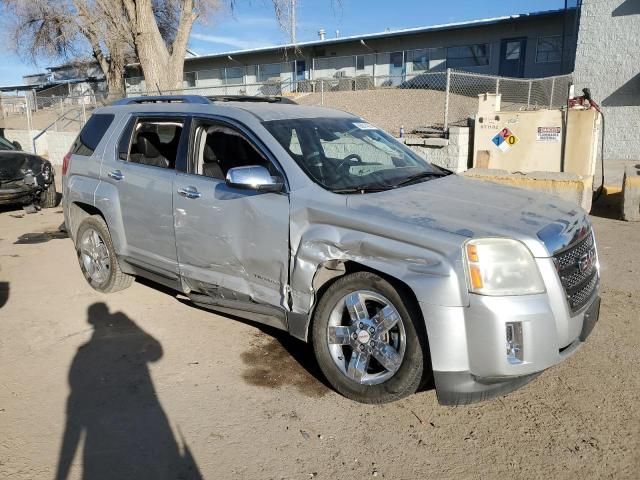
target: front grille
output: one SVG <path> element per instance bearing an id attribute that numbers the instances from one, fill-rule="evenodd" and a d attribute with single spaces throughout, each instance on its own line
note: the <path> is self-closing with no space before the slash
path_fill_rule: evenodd
<path id="1" fill-rule="evenodd" d="M 576 312 L 585 306 L 592 297 L 597 287 L 599 278 L 597 268 L 597 257 L 595 251 L 595 245 L 593 233 L 589 232 L 583 239 L 555 254 L 554 258 L 560 279 L 565 291 L 571 312 Z"/>

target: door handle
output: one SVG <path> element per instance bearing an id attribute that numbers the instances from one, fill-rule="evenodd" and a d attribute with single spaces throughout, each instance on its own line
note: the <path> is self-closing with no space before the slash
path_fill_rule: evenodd
<path id="1" fill-rule="evenodd" d="M 201 193 L 197 191 L 196 187 L 190 186 L 189 187 L 181 188 L 177 190 L 177 193 L 182 196 L 191 199 L 196 199 L 201 197 Z"/>
<path id="2" fill-rule="evenodd" d="M 113 170 L 108 173 L 108 176 L 113 179 L 119 181 L 123 179 L 124 178 L 124 174 L 119 170 Z"/>

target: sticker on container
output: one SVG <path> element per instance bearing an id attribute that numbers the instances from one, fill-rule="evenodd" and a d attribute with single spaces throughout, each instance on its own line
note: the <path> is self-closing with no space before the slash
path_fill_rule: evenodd
<path id="1" fill-rule="evenodd" d="M 492 143 L 500 150 L 505 153 L 506 153 L 515 145 L 519 142 L 519 139 L 509 128 L 505 127 L 491 139 Z"/>
<path id="2" fill-rule="evenodd" d="M 363 130 L 378 130 L 378 128 L 368 123 L 360 122 L 355 122 L 353 125 L 357 128 Z"/>
<path id="3" fill-rule="evenodd" d="M 548 143 L 561 142 L 561 127 L 537 127 L 537 142 Z"/>

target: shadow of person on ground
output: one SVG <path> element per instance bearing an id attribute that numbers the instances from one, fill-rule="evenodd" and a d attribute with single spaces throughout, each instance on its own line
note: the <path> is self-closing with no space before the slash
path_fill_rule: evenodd
<path id="1" fill-rule="evenodd" d="M 9 296 L 9 283 L 7 282 L 0 282 L 0 308 L 1 308 L 7 303 Z"/>
<path id="2" fill-rule="evenodd" d="M 111 479 L 202 479 L 201 474 L 186 444 L 181 449 L 173 434 L 167 417 L 159 401 L 149 372 L 148 363 L 157 361 L 163 356 L 162 345 L 139 327 L 123 313 L 110 313 L 105 303 L 95 303 L 88 308 L 88 321 L 94 329 L 91 339 L 79 348 L 73 360 L 69 373 L 70 393 L 67 403 L 67 417 L 55 480 L 66 480 L 82 436 L 84 448 L 82 454 L 82 478 L 88 480 Z"/>

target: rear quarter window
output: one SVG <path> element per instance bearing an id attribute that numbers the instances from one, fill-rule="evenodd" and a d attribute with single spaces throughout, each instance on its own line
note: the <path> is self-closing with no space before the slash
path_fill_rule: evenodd
<path id="1" fill-rule="evenodd" d="M 90 118 L 75 141 L 71 150 L 73 155 L 91 156 L 92 155 L 110 126 L 114 119 L 114 114 L 93 114 Z"/>

